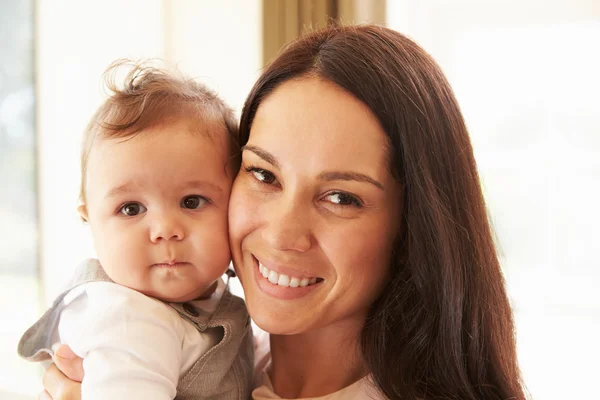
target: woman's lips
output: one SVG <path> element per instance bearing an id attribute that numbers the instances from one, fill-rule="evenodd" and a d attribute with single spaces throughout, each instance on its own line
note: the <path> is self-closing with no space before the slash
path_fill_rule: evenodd
<path id="1" fill-rule="evenodd" d="M 279 299 L 287 300 L 291 300 L 303 297 L 321 286 L 320 284 L 324 281 L 323 278 L 317 277 L 295 276 L 277 272 L 268 268 L 254 257 L 255 264 L 253 269 L 256 282 L 262 292 Z"/>
<path id="2" fill-rule="evenodd" d="M 263 265 L 259 261 L 259 271 L 263 277 L 273 284 L 278 286 L 295 288 L 300 287 L 304 287 L 315 284 L 323 280 L 321 278 L 313 277 L 301 277 L 292 276 L 274 271 L 269 269 Z"/>

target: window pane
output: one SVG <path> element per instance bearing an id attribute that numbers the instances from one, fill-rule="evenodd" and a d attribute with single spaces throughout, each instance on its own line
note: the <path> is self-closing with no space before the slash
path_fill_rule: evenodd
<path id="1" fill-rule="evenodd" d="M 0 231 L 0 322 L 0 398 L 10 400 L 30 399 L 39 389 L 40 365 L 29 364 L 18 358 L 16 348 L 20 335 L 39 313 L 37 234 L 35 160 L 33 65 L 33 0 L 9 0 L 0 2 L 0 103 L 0 219 L 3 227 Z"/>
<path id="2" fill-rule="evenodd" d="M 600 92 L 600 8 L 597 1 L 545 2 L 536 0 L 475 2 L 468 0 L 406 0 L 398 2 L 389 0 L 388 26 L 410 35 L 435 57 L 447 75 L 463 111 L 471 136 L 511 298 L 515 312 L 519 358 L 525 381 L 534 399 L 595 398 L 595 374 L 600 353 L 600 260 L 597 256 L 600 220 L 600 102 L 598 96 Z"/>

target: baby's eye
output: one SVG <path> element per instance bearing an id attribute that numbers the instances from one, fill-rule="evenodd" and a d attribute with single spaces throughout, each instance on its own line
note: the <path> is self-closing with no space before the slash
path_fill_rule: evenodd
<path id="1" fill-rule="evenodd" d="M 188 209 L 197 209 L 201 208 L 207 204 L 208 200 L 201 196 L 195 195 L 191 195 L 193 196 L 188 196 L 183 199 L 181 203 L 181 207 Z"/>
<path id="2" fill-rule="evenodd" d="M 119 212 L 127 216 L 135 216 L 140 214 L 146 211 L 147 209 L 142 205 L 138 203 L 125 203 L 119 210 Z"/>
<path id="3" fill-rule="evenodd" d="M 363 206 L 362 202 L 355 196 L 347 193 L 341 192 L 336 192 L 328 194 L 325 198 L 326 200 L 334 204 L 342 206 L 353 206 L 359 208 Z"/>
<path id="4" fill-rule="evenodd" d="M 251 167 L 247 169 L 247 171 L 252 173 L 253 176 L 259 181 L 266 184 L 271 184 L 275 182 L 276 180 L 275 175 L 269 171 L 268 171 L 264 169 L 253 167 Z"/>

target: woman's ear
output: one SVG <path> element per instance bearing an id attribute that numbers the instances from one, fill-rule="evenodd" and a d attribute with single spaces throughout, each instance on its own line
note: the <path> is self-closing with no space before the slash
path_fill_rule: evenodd
<path id="1" fill-rule="evenodd" d="M 88 215 L 87 208 L 85 204 L 82 204 L 77 207 L 78 214 L 79 212 L 80 217 L 84 223 L 88 223 Z"/>

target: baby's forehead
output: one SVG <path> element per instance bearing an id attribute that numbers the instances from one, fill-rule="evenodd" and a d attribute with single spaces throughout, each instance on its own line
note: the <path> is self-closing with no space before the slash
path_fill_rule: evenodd
<path id="1" fill-rule="evenodd" d="M 231 138 L 227 129 L 223 121 L 216 118 L 212 118 L 209 114 L 201 117 L 185 118 L 170 118 L 162 120 L 139 132 L 137 134 L 152 135 L 160 134 L 173 135 L 179 133 L 186 133 L 190 135 L 190 140 L 207 140 L 212 146 L 215 151 L 221 152 L 224 156 L 229 157 L 234 150 L 231 142 Z"/>
<path id="2" fill-rule="evenodd" d="M 189 134 L 197 136 L 202 139 L 207 139 L 212 143 L 214 147 L 228 155 L 229 155 L 231 146 L 230 145 L 231 140 L 228 131 L 222 122 L 209 119 L 206 119 L 202 121 L 191 121 L 187 123 L 185 129 Z"/>
<path id="3" fill-rule="evenodd" d="M 142 130 L 128 137 L 106 138 L 99 140 L 95 143 L 88 159 L 89 164 L 87 171 L 90 185 L 113 186 L 115 180 L 127 180 L 152 183 L 154 180 L 164 186 L 171 186 L 187 180 L 197 181 L 202 180 L 211 181 L 223 186 L 230 179 L 227 169 L 228 160 L 230 159 L 228 141 L 223 128 L 208 125 L 190 124 L 185 121 L 177 121 L 171 124 L 166 123 Z"/>
<path id="4" fill-rule="evenodd" d="M 190 143 L 198 141 L 206 142 L 213 151 L 217 151 L 229 157 L 231 151 L 230 144 L 231 139 L 227 130 L 223 123 L 209 118 L 195 118 L 167 118 L 157 121 L 146 127 L 132 131 L 125 131 L 114 133 L 101 132 L 92 146 L 92 151 L 94 147 L 103 146 L 116 146 L 131 141 L 139 144 L 176 136 L 181 134 L 186 136 Z"/>

